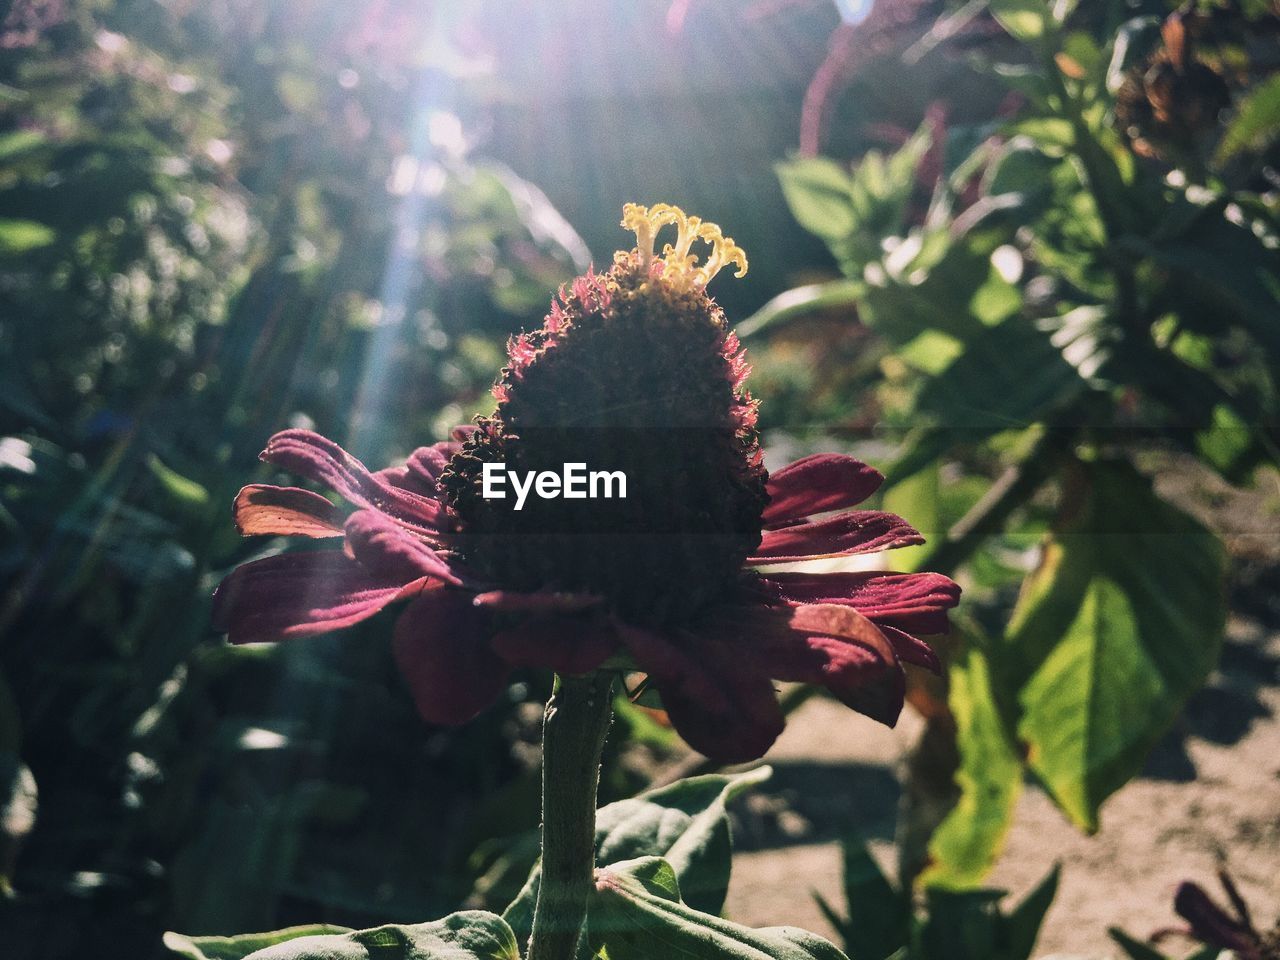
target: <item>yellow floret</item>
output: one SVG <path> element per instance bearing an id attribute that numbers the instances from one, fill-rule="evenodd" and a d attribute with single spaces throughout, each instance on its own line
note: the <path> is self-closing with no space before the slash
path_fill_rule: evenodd
<path id="1" fill-rule="evenodd" d="M 669 204 L 656 204 L 652 208 L 628 202 L 624 207 L 621 225 L 635 233 L 637 240 L 636 249 L 644 266 L 648 267 L 655 260 L 654 247 L 657 235 L 666 224 L 677 225 L 676 244 L 665 243 L 661 259 L 664 263 L 663 278 L 676 284 L 704 287 L 726 266 L 734 263 L 738 268 L 734 276 L 741 277 L 747 273 L 748 265 L 745 253 L 732 239 L 724 236 L 719 226 L 685 214 L 681 209 Z M 701 240 L 712 247 L 705 264 L 696 267 L 697 256 L 690 252 L 694 240 Z"/>

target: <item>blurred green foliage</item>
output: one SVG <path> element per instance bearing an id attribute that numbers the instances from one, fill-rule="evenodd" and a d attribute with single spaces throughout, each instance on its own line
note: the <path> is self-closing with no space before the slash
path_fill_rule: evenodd
<path id="1" fill-rule="evenodd" d="M 424 729 L 393 671 L 380 619 L 347 636 L 267 649 L 230 648 L 208 629 L 208 595 L 226 569 L 279 545 L 236 539 L 228 506 L 241 483 L 270 479 L 255 458 L 267 436 L 286 425 L 312 425 L 381 466 L 485 408 L 507 334 L 538 322 L 553 289 L 614 246 L 621 202 L 673 201 L 723 224 L 753 256 L 748 280 L 716 291 L 752 339 L 753 387 L 777 450 L 845 444 L 887 468 L 886 505 L 916 520 L 932 543 L 899 558 L 914 568 L 960 570 L 968 605 L 949 690 L 913 690 L 915 704 L 954 728 L 957 796 L 902 855 L 907 878 L 927 863 L 931 919 L 885 907 L 892 949 L 925 956 L 937 931 L 1024 957 L 1043 911 L 1039 898 L 1007 917 L 978 885 L 999 849 L 1022 778 L 1030 772 L 1085 829 L 1213 665 L 1223 613 L 1220 544 L 1137 473 L 1141 451 L 1182 451 L 1238 483 L 1277 458 L 1277 24 L 1264 0 L 1190 4 L 1179 40 L 1164 0 L 969 4 L 886 0 L 830 104 L 825 151 L 783 160 L 838 16 L 833 4 L 692 5 L 680 32 L 665 28 L 666 1 L 463 6 L 425 2 L 10 0 L 0 5 L 0 848 L 0 935 L 40 956 L 67 957 L 109 940 L 130 957 L 154 955 L 165 927 L 207 935 L 319 920 L 353 928 L 444 915 L 462 905 L 501 909 L 525 883 L 537 815 L 536 742 L 545 678 L 519 677 L 504 704 L 460 732 Z M 661 887 L 677 859 L 649 864 L 622 884 L 676 927 L 716 904 L 727 863 L 716 859 L 714 891 Z M 609 750 L 662 752 L 671 735 L 643 711 L 622 705 Z M 606 762 L 605 798 L 628 796 L 645 782 L 643 766 Z M 1064 717 L 1083 729 L 1060 744 Z"/>
<path id="2" fill-rule="evenodd" d="M 887 504 L 937 524 L 913 565 L 961 576 L 970 615 L 946 687 L 919 684 L 914 701 L 925 710 L 937 759 L 909 783 L 899 852 L 902 875 L 942 889 L 972 889 L 995 861 L 1024 775 L 1036 779 L 1077 826 L 1095 831 L 1103 801 L 1139 772 L 1147 754 L 1215 665 L 1225 618 L 1225 552 L 1217 534 L 1164 498 L 1138 468 L 1197 460 L 1229 482 L 1243 484 L 1280 463 L 1280 186 L 1276 178 L 1280 16 L 1266 3 L 1044 3 L 995 0 L 941 22 L 961 32 L 998 27 L 1006 36 L 971 47 L 971 64 L 1008 92 L 1002 106 L 979 125 L 950 123 L 941 107 L 893 153 L 868 152 L 851 165 L 816 156 L 794 156 L 777 169 L 795 219 L 826 242 L 841 274 L 782 293 L 743 325 L 755 339 L 788 338 L 788 329 L 824 318 L 878 351 L 878 370 L 856 381 L 838 355 L 829 371 L 817 356 L 813 383 L 836 377 L 860 403 L 838 429 L 887 464 Z"/>
<path id="3" fill-rule="evenodd" d="M 164 5 L 140 0 L 17 2 L 0 7 L 0 642 L 0 883 L 17 893 L 0 906 L 3 939 L 39 956 L 68 956 L 109 938 L 124 956 L 155 954 L 165 926 L 211 934 L 321 916 L 356 926 L 452 909 L 476 879 L 469 859 L 485 839 L 536 824 L 536 738 L 545 677 L 516 682 L 508 702 L 462 732 L 424 729 L 390 664 L 383 623 L 346 638 L 272 649 L 231 649 L 208 628 L 208 596 L 227 568 L 277 545 L 237 540 L 228 509 L 237 487 L 264 474 L 255 455 L 275 429 L 304 423 L 345 439 L 376 465 L 439 437 L 483 407 L 509 332 L 539 322 L 552 290 L 588 265 L 585 245 L 536 188 L 499 163 L 473 158 L 457 116 L 472 63 L 466 51 L 420 57 L 446 30 L 429 5 L 410 2 L 371 9 L 317 3 Z M 631 793 L 638 776 L 615 767 L 605 792 Z"/>
<path id="4" fill-rule="evenodd" d="M 902 888 L 889 881 L 867 848 L 856 835 L 843 842 L 843 891 L 846 902 L 846 915 L 819 898 L 819 906 L 840 933 L 848 960 L 943 960 L 1029 960 L 1040 928 L 1057 890 L 1060 869 L 1056 867 L 1012 909 L 1004 909 L 1005 890 L 975 887 L 957 891 L 930 886 L 917 910 L 910 887 Z"/>

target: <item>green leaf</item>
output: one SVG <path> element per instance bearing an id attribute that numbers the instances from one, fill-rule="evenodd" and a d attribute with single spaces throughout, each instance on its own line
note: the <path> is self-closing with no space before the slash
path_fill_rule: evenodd
<path id="1" fill-rule="evenodd" d="M 815 157 L 799 157 L 777 164 L 775 168 L 787 203 L 797 222 L 808 231 L 829 242 L 843 240 L 855 230 L 857 223 L 850 193 L 851 177 L 841 165 L 827 158 Z"/>
<path id="2" fill-rule="evenodd" d="M 932 141 L 932 130 L 925 124 L 899 149 L 886 157 L 878 151 L 869 151 L 854 169 L 852 175 L 851 193 L 859 228 L 877 238 L 901 232 L 906 205 L 917 185 L 916 172 Z"/>
<path id="3" fill-rule="evenodd" d="M 998 904 L 1005 892 L 1000 890 L 950 891 L 935 887 L 926 889 L 926 920 L 920 933 L 920 943 L 924 956 L 930 960 L 1002 960 L 1000 918 Z"/>
<path id="4" fill-rule="evenodd" d="M 905 444 L 902 453 L 884 471 L 885 477 L 884 486 L 891 490 L 898 485 L 908 481 L 920 471 L 934 465 L 938 459 L 953 452 L 958 444 L 967 443 L 972 437 L 966 430 L 931 426 L 925 426 L 914 431 Z"/>
<path id="5" fill-rule="evenodd" d="M 912 518 L 912 523 L 928 542 L 939 542 L 946 536 L 940 510 L 939 488 L 940 482 L 940 469 L 935 463 L 904 478 L 886 490 L 883 500 L 883 509 L 901 516 Z M 903 572 L 911 572 L 919 569 L 921 562 L 929 555 L 930 549 L 927 545 L 902 548 L 895 551 L 894 568 Z"/>
<path id="6" fill-rule="evenodd" d="M 153 452 L 147 459 L 147 466 L 166 492 L 179 504 L 186 508 L 201 508 L 209 502 L 209 494 L 205 487 L 172 469 L 162 462 Z"/>
<path id="7" fill-rule="evenodd" d="M 1170 960 L 1166 955 L 1146 944 L 1131 937 L 1119 928 L 1112 927 L 1107 930 L 1111 938 L 1124 950 L 1126 955 L 1134 960 Z"/>
<path id="8" fill-rule="evenodd" d="M 940 374 L 964 352 L 964 344 L 954 336 L 935 329 L 926 329 L 909 342 L 897 348 L 894 356 L 913 370 L 930 376 Z"/>
<path id="9" fill-rule="evenodd" d="M 1022 765 L 1006 736 L 992 695 L 987 660 L 971 642 L 951 667 L 949 703 L 958 725 L 957 738 L 961 761 L 955 780 L 961 791 L 960 800 L 933 835 L 929 845 L 930 864 L 919 878 L 922 885 L 958 889 L 977 887 L 995 862 L 1007 834 L 1022 784 Z"/>
<path id="10" fill-rule="evenodd" d="M 850 172 L 830 159 L 813 157 L 796 157 L 775 166 L 785 198 L 798 223 L 827 243 L 846 276 L 856 280 L 866 264 L 881 256 L 880 238 L 898 235 L 903 231 L 906 206 L 916 187 L 916 171 L 931 142 L 931 132 L 926 124 L 901 148 L 889 156 L 870 150 Z"/>
<path id="11" fill-rule="evenodd" d="M 967 208 L 963 215 L 948 226 L 934 224 L 914 230 L 891 245 L 888 253 L 865 265 L 862 275 L 867 285 L 859 304 L 861 318 L 899 349 L 929 329 L 962 341 L 1007 318 L 1020 307 L 1020 295 L 995 267 L 992 257 L 996 249 L 1011 242 L 1020 226 L 1025 223 L 1024 196 L 1016 191 L 997 196 L 984 196 Z"/>
<path id="12" fill-rule="evenodd" d="M 1084 72 L 1084 79 L 1100 76 L 1102 65 L 1102 53 L 1092 38 L 1086 32 L 1074 31 L 1064 37 L 1061 55 L 1066 58 L 1070 66 Z"/>
<path id="13" fill-rule="evenodd" d="M 1051 6 L 1044 0 L 990 0 L 989 7 L 990 12 L 1005 30 L 1016 39 L 1028 43 L 1040 40 L 1049 28 L 1051 21 Z"/>
<path id="14" fill-rule="evenodd" d="M 674 870 L 689 905 L 704 912 L 718 913 L 723 905 L 729 882 L 732 847 L 726 806 L 736 795 L 767 780 L 772 771 L 766 766 L 734 775 L 709 775 L 689 778 L 606 806 L 598 810 L 596 828 L 596 862 L 606 864 L 647 856 L 662 856 Z M 535 867 L 521 892 L 502 914 L 520 936 L 530 932 L 539 881 L 539 868 Z"/>
<path id="15" fill-rule="evenodd" d="M 16 130 L 0 135 L 0 161 L 10 162 L 19 157 L 48 142 L 48 135 L 38 130 Z"/>
<path id="16" fill-rule="evenodd" d="M 749 317 L 735 327 L 736 332 L 743 338 L 751 336 L 763 330 L 818 311 L 833 309 L 853 309 L 864 286 L 859 282 L 848 280 L 836 280 L 830 282 L 810 284 L 788 290 L 775 296 Z"/>
<path id="17" fill-rule="evenodd" d="M 1076 140 L 1074 129 L 1069 121 L 1060 117 L 1039 117 L 1034 116 L 1021 119 L 1008 125 L 1007 130 L 1010 136 L 1023 136 L 1029 138 L 1041 147 L 1059 152 L 1073 148 Z M 1052 158 L 1036 150 L 1029 150 L 1017 143 L 1007 147 L 1002 157 L 1024 162 L 1024 168 L 1033 157 L 1039 157 L 1042 164 L 1052 162 Z M 1008 164 L 1007 160 L 992 173 L 993 193 L 1007 192 L 1008 187 L 1003 185 L 1001 189 L 994 189 L 999 176 L 1009 177 L 1010 173 L 1004 170 Z M 1033 187 L 1037 184 L 1028 183 L 1027 187 Z M 1015 172 L 1021 172 L 1015 164 Z"/>
<path id="18" fill-rule="evenodd" d="M 1025 223 L 1033 222 L 1053 204 L 1056 185 L 1063 178 L 1060 171 L 1065 161 L 1060 156 L 1074 146 L 1075 134 L 1069 123 L 1061 118 L 1045 117 L 1030 117 L 1012 125 L 1009 131 L 1010 140 L 997 151 L 984 178 L 985 191 L 989 197 L 1014 198 L 1018 219 Z"/>
<path id="19" fill-rule="evenodd" d="M 4 218 L 0 218 L 0 255 L 8 255 L 19 254 L 51 244 L 56 236 L 55 231 L 47 225 L 34 221 Z"/>
<path id="20" fill-rule="evenodd" d="M 1255 449 L 1253 431 L 1229 405 L 1218 403 L 1213 406 L 1210 425 L 1195 434 L 1195 445 L 1200 457 L 1230 480 L 1242 484 L 1246 479 L 1246 467 L 1250 465 L 1248 457 Z"/>
<path id="21" fill-rule="evenodd" d="M 1059 868 L 1056 864 L 1040 883 L 1007 916 L 999 906 L 1006 892 L 996 889 L 950 891 L 935 887 L 926 891 L 927 917 L 919 936 L 926 960 L 1029 960 L 1044 917 L 1057 891 Z"/>
<path id="22" fill-rule="evenodd" d="M 694 910 L 680 901 L 674 869 L 660 858 L 643 858 L 599 869 L 589 911 L 588 930 L 592 949 L 605 949 L 610 960 L 652 960 L 656 956 L 712 960 L 848 960 L 840 950 L 819 936 L 791 927 L 754 929 Z"/>
<path id="23" fill-rule="evenodd" d="M 1263 82 L 1243 100 L 1235 118 L 1228 127 L 1221 140 L 1215 155 L 1216 162 L 1224 163 L 1245 149 L 1264 147 L 1280 133 L 1280 75 L 1276 75 Z"/>
<path id="24" fill-rule="evenodd" d="M 1043 880 L 1014 909 L 1007 917 L 1005 924 L 1007 948 L 1007 960 L 1027 960 L 1031 955 L 1044 919 L 1057 892 L 1061 869 L 1056 863 Z"/>
<path id="25" fill-rule="evenodd" d="M 0 898 L 6 896 L 11 890 L 7 869 L 16 862 L 19 848 L 36 823 L 38 807 L 38 793 L 36 781 L 30 769 L 24 764 L 16 753 L 0 748 Z"/>
<path id="26" fill-rule="evenodd" d="M 350 932 L 350 928 L 324 924 L 309 924 L 264 933 L 244 934 L 227 937 L 217 936 L 199 936 L 191 937 L 170 931 L 163 934 L 163 944 L 171 952 L 189 960 L 241 960 L 253 953 L 271 946 L 299 938 Z"/>
<path id="27" fill-rule="evenodd" d="M 1135 939 L 1116 927 L 1110 927 L 1107 932 L 1131 960 L 1175 960 L 1146 943 Z M 1207 945 L 1186 956 L 1183 960 L 1237 960 L 1237 954 L 1228 950 L 1222 950 L 1215 946 Z"/>
<path id="28" fill-rule="evenodd" d="M 839 925 L 850 960 L 881 960 L 910 943 L 912 922 L 911 898 L 909 893 L 897 890 L 885 876 L 860 837 L 848 837 L 842 844 L 843 870 L 843 886 L 849 917 Z"/>
<path id="29" fill-rule="evenodd" d="M 1160 39 L 1160 18 L 1148 15 L 1135 17 L 1121 25 L 1112 44 L 1112 53 L 1107 72 L 1106 87 L 1111 94 L 1117 93 L 1125 81 L 1128 70 L 1146 58 Z"/>
<path id="30" fill-rule="evenodd" d="M 771 768 L 763 767 L 734 775 L 709 775 L 689 778 L 603 807 L 597 815 L 597 849 L 600 862 L 607 864 L 640 856 L 662 856 L 675 870 L 686 902 L 696 909 L 717 914 L 722 907 L 728 888 L 732 850 L 726 804 L 743 792 L 766 781 L 772 774 Z"/>
<path id="31" fill-rule="evenodd" d="M 1080 395 L 1088 387 L 1079 370 L 1066 360 L 1049 335 L 1019 316 L 992 327 L 985 327 L 966 340 L 964 353 L 939 374 L 925 382 L 916 400 L 915 411 L 937 425 L 972 430 L 978 438 L 1003 430 L 1028 426 L 1042 418 L 1047 411 Z M 1015 365 L 1008 362 L 1010 356 L 1019 359 Z"/>
<path id="32" fill-rule="evenodd" d="M 993 265 L 990 270 L 987 278 L 975 291 L 969 302 L 969 312 L 987 326 L 995 326 L 1017 315 L 1021 310 L 1023 303 L 1022 293 L 1016 286 L 1003 278 Z"/>
<path id="33" fill-rule="evenodd" d="M 297 927 L 271 933 L 228 938 L 200 937 L 191 938 L 169 933 L 165 935 L 165 945 L 174 952 L 191 960 L 519 960 L 519 952 L 513 932 L 499 916 L 481 911 L 463 911 L 434 922 L 412 925 L 391 925 L 343 933 L 316 933 L 321 927 Z"/>
<path id="34" fill-rule="evenodd" d="M 1280 299 L 1280 252 L 1270 248 L 1250 230 L 1226 219 L 1221 202 L 1205 206 L 1200 214 L 1182 218 L 1180 206 L 1173 208 L 1181 227 L 1176 236 L 1150 244 L 1135 245 L 1138 252 L 1151 257 L 1167 270 L 1167 293 L 1176 303 L 1187 327 L 1217 334 L 1228 317 L 1243 326 L 1275 358 L 1280 358 L 1280 320 L 1276 309 Z"/>
<path id="35" fill-rule="evenodd" d="M 1070 510 L 1045 546 L 1041 565 L 1028 578 L 1003 640 L 992 653 L 993 679 L 1008 729 L 1015 729 L 1030 766 L 1065 813 L 1084 830 L 1096 830 L 1101 802 L 1138 772 L 1146 754 L 1170 724 L 1189 695 L 1201 686 L 1217 659 L 1225 616 L 1223 595 L 1224 551 L 1217 537 L 1191 517 L 1156 497 L 1149 482 L 1124 462 L 1081 464 L 1081 489 L 1069 491 Z"/>

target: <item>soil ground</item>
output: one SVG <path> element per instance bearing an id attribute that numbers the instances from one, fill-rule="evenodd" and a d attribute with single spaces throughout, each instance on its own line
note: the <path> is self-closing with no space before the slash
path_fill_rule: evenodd
<path id="1" fill-rule="evenodd" d="M 1037 958 L 1062 953 L 1095 957 L 1119 957 L 1106 929 L 1116 925 L 1139 937 L 1177 922 L 1171 904 L 1178 882 L 1194 878 L 1220 898 L 1214 877 L 1220 856 L 1225 859 L 1260 926 L 1280 915 L 1280 633 L 1264 631 L 1256 621 L 1240 618 L 1232 621 L 1220 668 L 1149 758 L 1143 773 L 1103 805 L 1100 832 L 1088 838 L 1073 828 L 1040 790 L 1028 784 L 990 884 L 1021 897 L 1058 861 L 1063 865 L 1062 881 L 1036 950 Z M 894 769 L 919 730 L 919 720 L 905 714 L 897 730 L 882 729 L 829 700 L 813 698 L 796 713 L 769 759 L 776 772 L 771 785 L 740 812 L 734 872 L 725 913 L 731 918 L 756 926 L 791 924 L 836 937 L 812 898 L 815 892 L 842 907 L 839 837 L 854 824 L 871 839 L 873 853 L 891 871 L 893 821 L 899 792 Z M 1188 952 L 1170 943 L 1174 955 Z"/>
<path id="2" fill-rule="evenodd" d="M 1081 835 L 1036 786 L 1026 785 L 1003 851 L 987 882 L 1020 899 L 1059 861 L 1064 868 L 1057 896 L 1047 916 L 1034 957 L 1122 958 L 1106 932 L 1115 925 L 1138 937 L 1179 924 L 1171 903 L 1179 882 L 1194 879 L 1222 903 L 1215 873 L 1226 863 L 1260 928 L 1280 921 L 1280 534 L 1280 472 L 1267 471 L 1251 489 L 1233 488 L 1190 458 L 1155 454 L 1145 466 L 1160 492 L 1222 535 L 1231 556 L 1230 617 L 1220 665 L 1205 688 L 1192 697 L 1174 727 L 1151 753 L 1142 774 L 1103 804 L 1100 831 L 1092 837 Z M 920 731 L 921 721 L 908 710 L 895 730 L 884 729 L 828 699 L 811 699 L 796 713 L 768 759 L 776 772 L 766 791 L 748 799 L 737 810 L 736 855 L 725 915 L 754 926 L 787 924 L 805 927 L 840 942 L 813 899 L 816 892 L 843 912 L 839 839 L 856 827 L 889 875 L 893 876 L 893 831 L 899 792 L 897 768 Z M 1176 957 L 1191 953 L 1191 946 L 1169 941 L 1164 951 Z"/>

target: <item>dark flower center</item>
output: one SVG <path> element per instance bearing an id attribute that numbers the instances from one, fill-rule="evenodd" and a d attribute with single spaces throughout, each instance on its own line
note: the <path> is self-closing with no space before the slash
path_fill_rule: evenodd
<path id="1" fill-rule="evenodd" d="M 461 550 L 474 568 L 507 589 L 584 591 L 601 595 L 625 619 L 652 625 L 679 625 L 726 593 L 738 579 L 743 561 L 759 544 L 766 478 L 755 431 L 754 406 L 740 384 L 746 369 L 723 314 L 683 262 L 673 263 L 654 261 L 640 251 L 618 255 L 609 273 L 579 279 L 554 307 L 542 329 L 512 340 L 510 361 L 493 391 L 500 402 L 451 462 L 442 480 L 449 503 L 461 520 Z M 484 498 L 484 464 L 493 462 L 522 477 L 544 471 L 561 476 L 566 464 L 583 464 L 588 472 L 622 472 L 627 496 L 585 498 L 541 497 L 531 489 L 520 510 L 510 483 L 504 499 Z"/>

